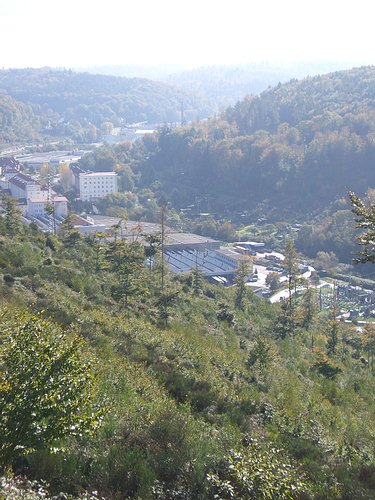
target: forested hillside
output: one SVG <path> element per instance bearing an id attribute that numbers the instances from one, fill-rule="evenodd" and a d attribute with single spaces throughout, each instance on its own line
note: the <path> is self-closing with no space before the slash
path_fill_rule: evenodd
<path id="1" fill-rule="evenodd" d="M 319 212 L 347 194 L 349 189 L 362 194 L 375 183 L 374 163 L 375 159 L 375 68 L 365 67 L 287 83 L 265 91 L 258 97 L 249 97 L 227 110 L 220 119 L 197 123 L 187 128 L 172 131 L 165 129 L 154 140 L 145 142 L 148 159 L 141 168 L 141 185 L 148 186 L 156 182 L 177 206 L 201 203 L 202 209 L 221 213 L 225 210 L 244 210 L 263 215 L 291 217 Z"/>
<path id="2" fill-rule="evenodd" d="M 291 498 L 373 499 L 375 486 L 374 451 L 374 333 L 371 327 L 361 336 L 356 328 L 337 322 L 330 312 L 319 311 L 312 288 L 290 305 L 272 305 L 254 295 L 238 276 L 232 289 L 205 284 L 198 273 L 176 278 L 163 270 L 159 247 L 142 247 L 135 239 L 128 243 L 118 237 L 107 243 L 101 234 L 82 239 L 67 220 L 59 237 L 40 233 L 35 226 L 22 227 L 14 204 L 6 199 L 6 213 L 0 221 L 0 471 L 15 470 L 14 480 L 8 475 L 0 481 L 0 495 L 15 499 L 15 488 L 27 485 L 20 474 L 39 483 L 43 480 L 50 495 L 62 492 L 84 498 L 200 499 Z M 157 253 L 153 267 L 145 264 L 145 256 Z"/>
<path id="3" fill-rule="evenodd" d="M 0 93 L 0 144 L 4 145 L 9 144 L 13 144 L 22 141 L 28 142 L 40 138 L 40 133 L 42 125 L 42 119 L 34 114 L 30 105 L 24 104 L 17 101 L 8 95 Z"/>
<path id="4" fill-rule="evenodd" d="M 44 117 L 46 124 L 45 133 L 61 137 L 65 136 L 72 137 L 79 142 L 95 141 L 102 131 L 103 124 L 109 122 L 116 126 L 126 123 L 145 121 L 152 123 L 181 122 L 181 103 L 184 102 L 184 114 L 186 121 L 208 116 L 212 110 L 207 101 L 187 91 L 177 89 L 167 84 L 144 79 L 116 77 L 43 68 L 41 69 L 13 69 L 0 71 L 0 90 L 10 95 L 13 99 L 32 107 L 35 113 Z"/>

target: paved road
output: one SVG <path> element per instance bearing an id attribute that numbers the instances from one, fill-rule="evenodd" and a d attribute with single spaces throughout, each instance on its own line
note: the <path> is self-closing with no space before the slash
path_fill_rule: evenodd
<path id="1" fill-rule="evenodd" d="M 273 303 L 279 302 L 280 300 L 285 299 L 289 297 L 289 293 L 288 289 L 283 289 L 270 297 L 270 302 Z M 319 286 L 318 284 L 317 288 L 320 288 L 328 286 L 333 289 L 333 284 L 329 283 L 325 281 L 320 281 Z M 297 287 L 297 292 L 302 291 L 306 289 L 306 287 L 302 286 L 301 287 Z M 292 296 L 295 292 L 293 288 L 292 292 Z M 311 275 L 311 270 L 310 273 Z"/>

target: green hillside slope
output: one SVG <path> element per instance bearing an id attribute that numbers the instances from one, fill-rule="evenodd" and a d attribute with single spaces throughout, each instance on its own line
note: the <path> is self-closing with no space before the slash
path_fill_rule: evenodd
<path id="1" fill-rule="evenodd" d="M 191 275 L 178 278 L 165 274 L 162 286 L 159 260 L 151 270 L 144 263 L 143 250 L 136 241 L 107 243 L 99 236 L 80 239 L 67 224 L 61 238 L 41 233 L 34 227 L 24 228 L 6 217 L 0 221 L 0 411 L 0 463 L 49 484 L 50 492 L 66 492 L 75 496 L 95 490 L 100 498 L 183 498 L 187 499 L 230 498 L 374 498 L 374 394 L 371 329 L 365 343 L 356 329 L 329 320 L 325 313 L 319 313 L 306 298 L 293 304 L 293 320 L 285 307 L 273 306 L 246 289 L 240 303 L 237 299 L 238 290 L 193 283 Z M 59 405 L 54 387 L 63 375 L 69 388 L 71 382 L 62 357 L 53 367 L 56 379 L 48 379 L 49 358 L 43 350 L 50 331 L 61 336 L 61 350 L 73 336 L 79 338 L 83 366 L 91 366 L 95 384 L 90 394 L 94 407 L 92 418 L 101 407 L 103 419 L 95 433 L 79 433 L 75 424 L 59 437 L 49 423 L 58 415 L 68 414 L 60 423 L 69 422 L 75 405 Z M 22 374 L 35 363 L 39 364 L 28 384 Z M 15 430 L 11 414 L 24 415 L 23 425 Z M 30 409 L 31 387 L 35 388 L 38 405 Z M 33 316 L 39 312 L 48 319 L 48 325 Z M 72 348 L 65 353 L 69 362 L 76 353 Z M 81 377 L 73 387 L 81 391 Z M 8 378 L 15 371 L 19 378 Z M 19 342 L 27 342 L 21 350 Z"/>

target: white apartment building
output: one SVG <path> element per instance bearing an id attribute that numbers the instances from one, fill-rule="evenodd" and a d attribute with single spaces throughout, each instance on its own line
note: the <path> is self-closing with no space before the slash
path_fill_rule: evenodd
<path id="1" fill-rule="evenodd" d="M 11 176 L 7 181 L 7 188 L 11 191 L 11 196 L 17 199 L 22 199 L 26 200 L 30 198 L 37 198 L 48 199 L 48 189 L 46 186 L 42 186 L 40 183 L 29 176 L 20 172 L 16 174 Z"/>
<path id="2" fill-rule="evenodd" d="M 93 201 L 97 199 L 113 193 L 117 193 L 118 190 L 117 185 L 117 173 L 113 172 L 92 172 L 90 173 L 79 173 L 79 186 L 80 199 L 83 201 Z"/>
<path id="3" fill-rule="evenodd" d="M 50 201 L 46 199 L 42 198 L 33 198 L 27 199 L 27 207 L 26 214 L 29 216 L 35 216 L 33 217 L 44 216 L 46 213 L 46 207 L 47 203 L 53 204 L 55 212 L 55 216 L 58 217 L 58 216 L 65 217 L 68 212 L 68 201 L 66 197 L 62 196 L 52 196 L 52 198 Z"/>

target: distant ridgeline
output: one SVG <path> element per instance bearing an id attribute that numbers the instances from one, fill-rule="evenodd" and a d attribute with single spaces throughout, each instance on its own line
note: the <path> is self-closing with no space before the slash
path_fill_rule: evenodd
<path id="1" fill-rule="evenodd" d="M 13 136 L 5 137 L 5 142 L 28 139 L 40 131 L 40 118 L 43 121 L 43 134 L 59 137 L 70 137 L 79 142 L 91 142 L 97 140 L 107 127 L 108 122 L 115 127 L 128 123 L 144 121 L 154 124 L 161 124 L 181 121 L 181 107 L 183 102 L 185 120 L 190 120 L 207 116 L 212 113 L 212 108 L 207 101 L 190 92 L 178 89 L 167 84 L 139 78 L 128 78 L 72 72 L 71 70 L 55 70 L 48 68 L 39 69 L 13 69 L 0 71 L 0 90 L 10 96 L 8 106 L 5 98 L 0 98 L 0 113 L 4 114 L 3 122 L 16 120 L 16 129 Z M 18 133 L 17 126 L 21 128 L 21 113 L 25 114 L 27 124 L 31 123 L 32 133 L 27 136 L 22 127 Z M 39 118 L 32 121 L 32 110 Z"/>
<path id="2" fill-rule="evenodd" d="M 186 128 L 172 131 L 164 130 L 159 136 L 156 143 L 147 142 L 151 155 L 142 170 L 142 183 L 146 186 L 158 181 L 163 191 L 170 194 L 172 202 L 181 207 L 197 202 L 202 203 L 202 209 L 220 212 L 224 209 L 237 210 L 257 210 L 263 214 L 276 209 L 278 215 L 296 212 L 304 213 L 318 210 L 346 196 L 349 189 L 362 194 L 375 184 L 375 67 L 364 67 L 282 84 L 263 92 L 258 97 L 250 96 L 228 109 L 220 118 L 194 124 Z"/>

